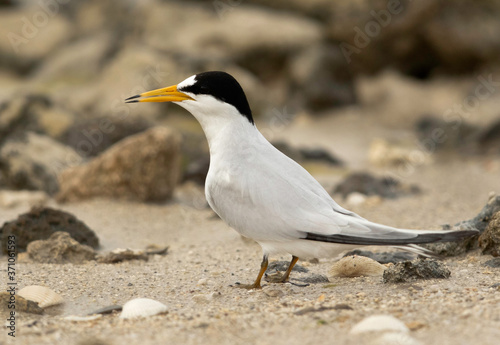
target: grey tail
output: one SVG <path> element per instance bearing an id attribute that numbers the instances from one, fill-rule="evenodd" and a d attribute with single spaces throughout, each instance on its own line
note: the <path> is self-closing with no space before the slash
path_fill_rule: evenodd
<path id="1" fill-rule="evenodd" d="M 319 241 L 321 242 L 345 244 L 364 246 L 376 245 L 391 246 L 397 248 L 427 257 L 439 257 L 437 254 L 416 244 L 421 244 L 439 242 L 453 242 L 462 240 L 479 234 L 479 230 L 456 230 L 436 231 L 413 231 L 417 235 L 409 238 L 394 237 L 382 235 L 378 238 L 347 235 L 340 234 L 326 235 L 311 233 L 307 233 L 305 240 Z"/>
<path id="2" fill-rule="evenodd" d="M 438 242 L 452 242 L 460 240 L 479 234 L 479 231 L 475 230 L 462 230 L 448 231 L 418 231 L 417 235 L 413 237 L 402 238 L 398 237 L 382 236 L 378 238 L 372 237 L 365 237 L 339 234 L 325 235 L 313 233 L 307 233 L 305 239 L 308 240 L 332 243 L 359 245 L 381 245 L 392 246 L 412 244 L 420 244 Z"/>

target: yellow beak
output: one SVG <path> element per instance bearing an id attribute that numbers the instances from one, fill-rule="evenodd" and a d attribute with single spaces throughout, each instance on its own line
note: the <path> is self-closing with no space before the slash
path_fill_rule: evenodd
<path id="1" fill-rule="evenodd" d="M 125 100 L 126 103 L 143 102 L 178 102 L 186 100 L 195 100 L 187 95 L 177 90 L 177 85 L 167 87 L 154 90 L 130 97 Z M 147 98 L 140 99 L 139 98 L 143 97 L 151 97 Z"/>

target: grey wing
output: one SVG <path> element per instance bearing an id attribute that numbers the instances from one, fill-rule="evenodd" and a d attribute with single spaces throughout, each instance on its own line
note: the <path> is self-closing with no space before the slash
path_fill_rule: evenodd
<path id="1" fill-rule="evenodd" d="M 371 222 L 350 211 L 346 210 L 335 202 L 321 185 L 307 171 L 294 161 L 285 156 L 286 160 L 259 163 L 267 165 L 258 170 L 264 175 L 259 177 L 259 189 L 251 189 L 251 204 L 264 206 L 261 212 L 267 215 L 266 219 L 274 219 L 268 225 L 273 227 L 268 230 L 282 238 L 301 238 L 326 242 L 344 243 L 365 245 L 374 244 L 397 244 L 410 243 L 419 235 L 417 231 L 407 230 L 402 230 Z M 280 164 L 280 169 L 275 169 L 277 164 Z"/>

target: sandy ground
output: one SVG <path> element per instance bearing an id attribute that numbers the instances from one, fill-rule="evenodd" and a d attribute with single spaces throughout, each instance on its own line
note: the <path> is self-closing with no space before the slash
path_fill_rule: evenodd
<path id="1" fill-rule="evenodd" d="M 0 344 L 231 344 L 374 344 L 378 335 L 353 336 L 348 331 L 360 320 L 373 314 L 390 314 L 403 321 L 413 329 L 409 335 L 423 344 L 497 344 L 500 337 L 500 289 L 490 287 L 500 281 L 500 269 L 482 266 L 490 257 L 474 253 L 444 261 L 452 272 L 451 279 L 422 281 L 410 284 L 393 285 L 383 284 L 381 278 L 330 278 L 330 282 L 301 287 L 290 284 L 267 284 L 261 291 L 248 291 L 231 287 L 236 282 L 251 282 L 257 274 L 261 257 L 260 246 L 245 241 L 208 210 L 199 210 L 179 204 L 153 205 L 101 200 L 54 206 L 73 213 L 97 233 L 102 243 L 102 251 L 125 247 L 141 249 L 150 244 L 164 244 L 170 246 L 167 256 L 156 256 L 147 262 L 135 261 L 114 264 L 52 265 L 21 261 L 18 266 L 18 281 L 21 286 L 36 284 L 49 286 L 61 294 L 67 302 L 62 306 L 49 309 L 44 316 L 21 314 L 17 320 L 18 332 L 15 340 L 8 337 L 4 329 L 0 335 Z M 407 228 L 439 228 L 441 224 L 452 223 L 475 216 L 486 202 L 490 191 L 500 192 L 500 160 L 480 158 L 445 158 L 434 155 L 434 164 L 417 166 L 415 172 L 404 177 L 405 181 L 419 184 L 424 192 L 420 195 L 385 201 L 377 205 L 363 204 L 351 209 L 374 221 Z M 321 144 L 341 152 L 349 167 L 366 167 L 366 150 L 372 136 L 385 134 L 382 128 L 368 128 L 371 124 L 339 117 L 319 119 L 315 125 L 306 122 L 278 133 L 276 137 L 285 137 L 295 144 Z M 134 321 L 120 319 L 115 315 L 107 315 L 95 321 L 74 322 L 61 319 L 68 315 L 82 315 L 110 304 L 120 304 L 137 297 L 153 298 L 166 304 L 169 310 L 167 314 Z M 319 263 L 298 262 L 309 269 L 308 273 L 293 273 L 292 279 L 317 274 L 326 275 L 334 259 L 321 259 Z M 345 171 L 315 174 L 326 187 L 334 185 Z M 0 221 L 10 220 L 27 209 L 0 210 Z M 328 310 L 296 313 L 304 308 L 321 306 Z M 347 304 L 353 310 L 327 309 L 340 304 Z M 402 338 L 397 344 L 411 344 L 410 340 Z M 2 282 L 6 275 L 4 265 L 1 270 Z M 285 255 L 272 260 L 289 260 Z M 331 131 L 322 131 L 328 124 Z"/>

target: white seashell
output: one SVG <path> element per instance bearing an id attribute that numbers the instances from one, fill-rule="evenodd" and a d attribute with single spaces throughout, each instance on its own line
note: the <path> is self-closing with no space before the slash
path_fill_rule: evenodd
<path id="1" fill-rule="evenodd" d="M 28 300 L 32 301 L 37 302 L 39 307 L 44 308 L 51 306 L 60 304 L 64 302 L 63 298 L 58 294 L 52 290 L 46 287 L 35 285 L 31 285 L 33 286 L 28 286 L 23 288 L 19 290 L 18 295 Z"/>
<path id="2" fill-rule="evenodd" d="M 364 319 L 355 325 L 350 331 L 351 334 L 358 334 L 368 332 L 377 332 L 386 331 L 401 332 L 405 333 L 409 332 L 408 327 L 401 321 L 392 316 L 388 315 L 374 315 Z"/>
<path id="3" fill-rule="evenodd" d="M 379 338 L 374 342 L 374 345 L 422 345 L 421 343 L 406 333 L 396 332 L 387 332 L 389 333 L 385 333 Z"/>
<path id="4" fill-rule="evenodd" d="M 119 318 L 123 319 L 127 319 L 145 317 L 151 316 L 167 312 L 167 306 L 162 303 L 158 301 L 146 298 L 138 298 L 129 301 L 123 305 L 123 308 Z"/>
<path id="5" fill-rule="evenodd" d="M 387 268 L 371 258 L 360 256 L 354 255 L 345 257 L 335 263 L 330 270 L 330 275 L 336 277 L 347 277 L 370 276 L 382 276 L 384 271 Z"/>

